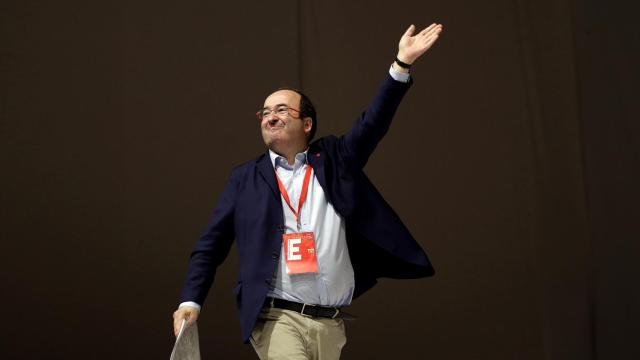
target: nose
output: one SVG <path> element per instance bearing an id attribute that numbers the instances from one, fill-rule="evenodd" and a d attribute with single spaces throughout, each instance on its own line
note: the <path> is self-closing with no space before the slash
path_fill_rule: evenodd
<path id="1" fill-rule="evenodd" d="M 280 117 L 274 112 L 273 112 L 267 116 L 264 116 L 263 118 L 263 122 L 267 125 L 271 126 L 275 126 L 279 121 L 281 121 Z"/>
<path id="2" fill-rule="evenodd" d="M 271 111 L 267 116 L 263 117 L 263 121 L 264 120 L 270 121 L 275 118 L 276 119 L 280 119 L 275 111 Z"/>

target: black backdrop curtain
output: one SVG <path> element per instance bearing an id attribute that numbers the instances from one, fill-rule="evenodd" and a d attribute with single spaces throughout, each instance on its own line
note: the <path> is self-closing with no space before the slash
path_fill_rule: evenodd
<path id="1" fill-rule="evenodd" d="M 1 331 L 0 358 L 152 358 L 168 356 L 172 345 L 171 321 L 189 254 L 232 167 L 265 151 L 253 114 L 271 90 L 285 84 L 301 88 L 314 100 L 320 116 L 319 136 L 345 132 L 370 98 L 394 57 L 399 37 L 411 22 L 423 27 L 436 20 L 446 26 L 441 40 L 413 69 L 415 83 L 399 111 L 392 129 L 366 167 L 369 175 L 433 259 L 438 274 L 432 279 L 382 282 L 351 307 L 360 318 L 349 325 L 344 358 L 513 359 L 618 359 L 639 357 L 634 335 L 638 333 L 638 239 L 639 167 L 638 51 L 637 6 L 634 2 L 558 1 L 407 1 L 397 4 L 380 1 L 295 1 L 255 2 L 143 1 L 116 3 L 14 1 L 1 5 L 1 52 L 2 266 L 4 325 Z M 204 358 L 255 359 L 251 347 L 242 345 L 231 292 L 239 263 L 233 249 L 210 293 L 199 324 Z"/>

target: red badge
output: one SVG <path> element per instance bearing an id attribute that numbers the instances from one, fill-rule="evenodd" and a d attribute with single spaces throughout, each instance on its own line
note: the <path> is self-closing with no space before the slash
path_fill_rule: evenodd
<path id="1" fill-rule="evenodd" d="M 289 274 L 316 273 L 318 270 L 314 235 L 313 232 L 304 232 L 300 233 L 293 233 L 283 234 L 284 245 L 287 273 Z"/>

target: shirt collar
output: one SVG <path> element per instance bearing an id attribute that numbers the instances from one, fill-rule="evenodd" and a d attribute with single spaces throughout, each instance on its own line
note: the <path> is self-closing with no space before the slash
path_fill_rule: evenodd
<path id="1" fill-rule="evenodd" d="M 280 155 L 269 149 L 269 154 L 272 164 L 275 170 L 279 166 L 290 170 L 307 163 L 307 154 L 309 149 L 307 146 L 307 149 L 301 153 L 297 153 L 295 157 L 295 161 L 294 165 L 289 165 L 287 159 Z"/>

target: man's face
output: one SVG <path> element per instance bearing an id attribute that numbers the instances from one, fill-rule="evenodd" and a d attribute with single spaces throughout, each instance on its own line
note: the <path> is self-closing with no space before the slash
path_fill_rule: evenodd
<path id="1" fill-rule="evenodd" d="M 301 98 L 299 94 L 290 90 L 279 90 L 267 97 L 264 103 L 264 108 L 271 110 L 269 115 L 262 118 L 261 123 L 261 129 L 264 142 L 271 149 L 275 151 L 283 151 L 290 148 L 298 148 L 306 145 L 307 134 L 311 131 L 312 121 L 310 118 L 301 119 L 301 113 L 298 112 Z M 281 115 L 277 113 L 277 109 L 284 105 L 290 108 L 287 114 Z"/>

